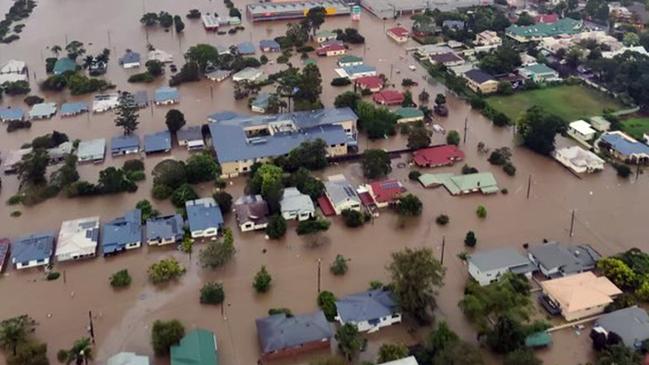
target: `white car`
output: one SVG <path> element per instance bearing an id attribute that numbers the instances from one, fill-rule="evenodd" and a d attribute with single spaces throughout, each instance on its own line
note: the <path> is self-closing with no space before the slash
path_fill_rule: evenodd
<path id="1" fill-rule="evenodd" d="M 413 65 L 410 65 L 409 68 L 411 71 L 415 71 L 416 69 L 417 68 Z"/>

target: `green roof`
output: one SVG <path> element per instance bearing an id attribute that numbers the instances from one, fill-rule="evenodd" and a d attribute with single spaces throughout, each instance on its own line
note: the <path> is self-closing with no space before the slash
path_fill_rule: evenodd
<path id="1" fill-rule="evenodd" d="M 543 63 L 537 63 L 530 65 L 524 67 L 527 71 L 536 75 L 553 73 L 557 72 Z"/>
<path id="2" fill-rule="evenodd" d="M 547 331 L 542 331 L 531 334 L 525 340 L 525 346 L 534 348 L 537 347 L 541 347 L 548 346 L 552 343 L 552 339 L 550 335 Z"/>
<path id="3" fill-rule="evenodd" d="M 422 118 L 424 117 L 424 113 L 419 109 L 414 107 L 403 107 L 394 111 L 394 113 L 398 115 L 401 118 Z"/>
<path id="4" fill-rule="evenodd" d="M 68 71 L 75 71 L 77 66 L 74 60 L 71 59 L 67 57 L 64 57 L 57 60 L 54 66 L 53 71 L 55 74 L 60 74 L 64 73 Z"/>
<path id="5" fill-rule="evenodd" d="M 318 63 L 314 60 L 309 58 L 303 60 L 303 63 L 305 66 L 311 64 L 315 65 Z"/>
<path id="6" fill-rule="evenodd" d="M 478 190 L 484 194 L 489 194 L 498 192 L 499 190 L 497 183 L 492 173 L 488 172 L 479 173 L 455 176 L 449 173 L 435 174 L 424 174 L 419 177 L 419 180 L 422 185 L 426 187 L 432 187 L 442 185 L 453 195 L 464 193 L 469 193 Z"/>
<path id="7" fill-rule="evenodd" d="M 352 55 L 347 55 L 340 57 L 338 61 L 339 64 L 348 63 L 359 62 L 363 62 L 363 58 L 358 56 Z"/>
<path id="8" fill-rule="evenodd" d="M 316 33 L 316 37 L 330 37 L 337 36 L 337 34 L 331 31 L 325 30 L 324 30 Z"/>
<path id="9" fill-rule="evenodd" d="M 582 22 L 571 18 L 563 18 L 554 23 L 548 24 L 543 23 L 526 26 L 511 25 L 510 27 L 506 28 L 506 32 L 514 36 L 523 37 L 549 37 L 567 34 L 574 34 L 581 31 L 583 24 Z"/>
<path id="10" fill-rule="evenodd" d="M 441 173 L 439 174 L 422 174 L 418 179 L 421 184 L 425 187 L 429 187 L 434 186 L 443 185 L 448 182 L 453 175 L 452 173 Z"/>
<path id="11" fill-rule="evenodd" d="M 210 331 L 202 329 L 195 329 L 183 337 L 179 344 L 171 347 L 171 365 L 218 365 L 217 347 L 215 335 Z"/>

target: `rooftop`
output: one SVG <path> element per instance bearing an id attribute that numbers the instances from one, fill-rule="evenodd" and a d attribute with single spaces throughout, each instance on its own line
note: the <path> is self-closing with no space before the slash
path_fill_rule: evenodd
<path id="1" fill-rule="evenodd" d="M 260 44 L 260 48 L 263 49 L 280 49 L 280 44 L 276 41 L 273 39 L 264 39 L 259 42 Z"/>
<path id="2" fill-rule="evenodd" d="M 562 273 L 567 275 L 577 273 L 594 268 L 595 264 L 602 257 L 591 246 L 586 244 L 580 245 L 573 245 L 563 244 L 556 242 L 550 242 L 529 247 L 528 251 L 534 258 L 537 262 L 548 270 L 557 269 Z"/>
<path id="3" fill-rule="evenodd" d="M 463 61 L 464 59 L 458 55 L 454 52 L 448 52 L 446 53 L 442 53 L 429 56 L 430 60 L 434 62 L 441 63 L 446 63 Z"/>
<path id="4" fill-rule="evenodd" d="M 329 339 L 333 336 L 333 332 L 322 311 L 318 311 L 310 314 L 297 315 L 293 317 L 288 317 L 283 313 L 277 314 L 256 320 L 257 332 L 262 352 L 267 353 L 300 346 L 300 345 L 314 341 L 319 341 L 325 339 Z"/>
<path id="5" fill-rule="evenodd" d="M 464 159 L 464 153 L 456 145 L 444 145 L 440 146 L 430 147 L 417 150 L 413 153 L 413 161 L 419 166 L 437 166 L 453 164 L 455 161 Z"/>
<path id="6" fill-rule="evenodd" d="M 487 272 L 502 269 L 509 269 L 517 267 L 525 267 L 529 268 L 529 272 L 535 271 L 529 259 L 513 248 L 505 247 L 504 248 L 500 248 L 476 251 L 468 256 L 468 261 L 477 267 L 482 272 Z"/>
<path id="7" fill-rule="evenodd" d="M 209 197 L 191 201 L 187 201 L 185 204 L 187 213 L 187 221 L 191 231 L 203 230 L 216 227 L 220 227 L 223 223 L 223 219 L 221 211 L 214 199 Z"/>
<path id="8" fill-rule="evenodd" d="M 347 180 L 344 176 L 336 176 L 335 178 L 331 178 L 324 182 L 325 189 L 329 198 L 334 205 L 339 205 L 339 204 L 349 200 L 355 201 L 361 203 L 360 199 L 354 188 Z"/>
<path id="9" fill-rule="evenodd" d="M 243 42 L 238 44 L 237 47 L 237 51 L 242 55 L 249 55 L 254 54 L 256 50 L 254 44 L 251 42 L 246 41 L 248 42 Z"/>
<path id="10" fill-rule="evenodd" d="M 149 218 L 146 222 L 146 226 L 145 228 L 147 240 L 164 239 L 176 239 L 183 236 L 183 230 L 184 222 L 182 218 L 179 214 Z"/>
<path id="11" fill-rule="evenodd" d="M 644 309 L 633 306 L 602 315 L 595 323 L 593 327 L 600 327 L 609 332 L 613 332 L 622 338 L 623 343 L 628 347 L 634 349 L 638 349 L 642 346 L 642 342 L 649 339 L 649 316 Z"/>
<path id="12" fill-rule="evenodd" d="M 84 255 L 89 252 L 95 253 L 99 238 L 99 216 L 91 217 L 65 221 L 62 224 L 59 233 L 55 256 L 73 256 L 80 254 Z"/>
<path id="13" fill-rule="evenodd" d="M 195 140 L 203 140 L 202 130 L 202 126 L 183 126 L 177 133 L 177 139 L 180 140 L 192 141 Z"/>
<path id="14" fill-rule="evenodd" d="M 140 243 L 142 239 L 141 212 L 138 208 L 133 210 L 126 212 L 124 216 L 116 218 L 115 219 L 104 224 L 102 230 L 102 237 L 101 242 L 103 253 L 106 254 L 112 253 L 123 249 L 127 244 L 136 243 Z"/>
<path id="15" fill-rule="evenodd" d="M 410 356 L 408 357 L 379 364 L 377 365 L 419 365 L 419 364 L 414 356 Z"/>
<path id="16" fill-rule="evenodd" d="M 406 28 L 402 27 L 394 27 L 387 30 L 388 33 L 391 33 L 399 37 L 403 37 L 408 36 L 409 32 Z"/>
<path id="17" fill-rule="evenodd" d="M 397 104 L 401 103 L 404 99 L 403 93 L 397 90 L 393 90 L 387 89 L 388 90 L 383 90 L 376 93 L 373 96 L 374 101 L 389 104 Z"/>
<path id="18" fill-rule="evenodd" d="M 22 73 L 24 72 L 26 67 L 26 63 L 24 61 L 14 60 L 16 59 L 11 59 L 0 68 L 0 74 L 15 73 Z"/>
<path id="19" fill-rule="evenodd" d="M 419 109 L 415 107 L 402 107 L 397 109 L 393 112 L 396 114 L 401 118 L 423 118 L 424 116 L 424 112 Z"/>
<path id="20" fill-rule="evenodd" d="M 150 134 L 144 135 L 144 149 L 145 153 L 162 152 L 171 150 L 171 136 L 170 131 L 166 130 Z"/>
<path id="21" fill-rule="evenodd" d="M 561 308 L 564 313 L 574 312 L 594 307 L 605 305 L 613 302 L 612 297 L 623 293 L 610 280 L 605 277 L 598 277 L 590 271 L 555 279 L 542 281 L 540 284 L 544 292 L 559 303 Z"/>
<path id="22" fill-rule="evenodd" d="M 540 75 L 545 74 L 552 74 L 557 72 L 543 63 L 535 63 L 523 67 L 526 71 L 532 74 Z"/>
<path id="23" fill-rule="evenodd" d="M 31 234 L 19 237 L 13 240 L 11 244 L 11 257 L 13 263 L 19 263 L 33 261 L 38 261 L 48 259 L 52 256 L 54 248 L 54 243 L 55 237 L 53 233 L 44 233 L 40 234 Z"/>
<path id="24" fill-rule="evenodd" d="M 134 134 L 129 135 L 121 135 L 115 136 L 111 138 L 111 150 L 115 151 L 137 147 L 139 148 L 140 144 L 140 141 L 138 136 Z"/>
<path id="25" fill-rule="evenodd" d="M 359 64 L 361 65 L 355 65 L 342 67 L 345 72 L 349 75 L 352 75 L 365 73 L 372 72 L 376 72 L 376 68 L 375 67 L 364 64 Z"/>
<path id="26" fill-rule="evenodd" d="M 62 57 L 64 58 L 59 58 L 56 62 L 53 69 L 53 73 L 59 75 L 57 74 L 62 74 L 69 71 L 75 71 L 77 66 L 77 65 L 75 61 L 67 57 Z"/>
<path id="27" fill-rule="evenodd" d="M 30 118 L 48 118 L 52 116 L 52 115 L 56 113 L 56 103 L 40 103 L 32 106 L 32 108 L 29 113 Z"/>
<path id="28" fill-rule="evenodd" d="M 644 154 L 649 155 L 649 146 L 643 143 L 639 142 L 620 131 L 616 131 L 612 132 L 607 132 L 601 135 L 601 140 L 611 145 L 613 149 L 626 156 L 637 154 Z"/>
<path id="29" fill-rule="evenodd" d="M 527 38 L 536 37 L 551 37 L 561 35 L 568 35 L 577 33 L 582 30 L 583 22 L 567 17 L 559 20 L 553 23 L 547 24 L 537 24 L 525 26 L 512 25 L 506 29 L 506 32 L 514 36 Z"/>
<path id="30" fill-rule="evenodd" d="M 293 187 L 288 187 L 284 189 L 282 198 L 280 202 L 282 212 L 311 212 L 315 210 L 314 204 L 309 196 L 300 192 L 297 188 Z"/>
<path id="31" fill-rule="evenodd" d="M 374 200 L 378 203 L 388 203 L 396 200 L 407 189 L 397 180 L 393 179 L 391 180 L 387 180 L 374 182 L 370 183 L 370 187 Z"/>
<path id="32" fill-rule="evenodd" d="M 88 104 L 84 102 L 72 102 L 68 103 L 64 103 L 61 107 L 60 110 L 62 115 L 72 115 L 77 114 L 88 111 Z"/>
<path id="33" fill-rule="evenodd" d="M 171 365 L 219 365 L 216 338 L 213 332 L 202 329 L 195 329 L 186 334 L 177 345 L 170 346 L 170 361 Z"/>
<path id="34" fill-rule="evenodd" d="M 105 154 L 105 150 L 106 140 L 103 138 L 98 138 L 100 139 L 86 140 L 80 142 L 77 148 L 77 155 L 80 160 L 95 159 L 101 156 L 101 159 L 103 159 Z"/>
<path id="35" fill-rule="evenodd" d="M 338 64 L 340 65 L 348 63 L 352 63 L 363 62 L 363 58 L 358 56 L 352 55 L 344 55 L 338 59 Z"/>
<path id="36" fill-rule="evenodd" d="M 375 89 L 383 87 L 384 83 L 382 79 L 378 76 L 364 76 L 358 78 L 354 80 L 355 83 L 362 86 L 363 87 L 371 89 Z"/>
<path id="37" fill-rule="evenodd" d="M 18 120 L 22 120 L 24 117 L 24 113 L 22 109 L 21 108 L 13 107 L 0 107 L 0 120 L 7 121 Z"/>
<path id="38" fill-rule="evenodd" d="M 473 69 L 464 73 L 465 77 L 477 83 L 478 84 L 482 84 L 489 81 L 495 81 L 495 79 L 489 74 L 479 69 Z"/>
<path id="39" fill-rule="evenodd" d="M 392 296 L 391 292 L 386 290 L 378 289 L 351 295 L 341 298 L 336 301 L 336 305 L 338 313 L 343 323 L 348 322 L 359 322 L 375 320 L 393 314 L 397 309 L 397 305 Z"/>
<path id="40" fill-rule="evenodd" d="M 286 13 L 295 13 L 302 14 L 306 13 L 306 10 L 319 6 L 336 9 L 335 13 L 338 14 L 343 13 L 347 15 L 350 11 L 345 1 L 339 0 L 319 0 L 317 1 L 313 0 L 311 1 L 283 2 L 281 3 L 252 3 L 247 5 L 247 12 L 254 16 L 269 16 L 269 14 Z"/>
<path id="41" fill-rule="evenodd" d="M 179 100 L 179 96 L 178 89 L 174 87 L 162 87 L 155 90 L 154 100 L 158 103 L 162 102 L 171 101 L 177 102 Z"/>
<path id="42" fill-rule="evenodd" d="M 247 222 L 254 222 L 256 225 L 268 221 L 269 209 L 267 202 L 259 195 L 245 195 L 238 198 L 234 203 L 234 208 L 237 221 L 239 224 L 243 224 Z"/>
<path id="43" fill-rule="evenodd" d="M 591 127 L 591 125 L 587 122 L 583 120 L 576 120 L 578 121 L 571 122 L 569 125 L 570 128 L 575 130 L 581 134 L 587 135 L 591 134 L 595 134 L 597 131 Z"/>
<path id="44" fill-rule="evenodd" d="M 110 357 L 107 361 L 107 365 L 149 365 L 149 360 L 148 356 L 140 355 L 130 352 L 122 352 Z"/>
<path id="45" fill-rule="evenodd" d="M 125 54 L 119 59 L 119 63 L 123 65 L 124 64 L 139 63 L 141 59 L 141 57 L 139 53 L 129 50 L 127 50 Z"/>

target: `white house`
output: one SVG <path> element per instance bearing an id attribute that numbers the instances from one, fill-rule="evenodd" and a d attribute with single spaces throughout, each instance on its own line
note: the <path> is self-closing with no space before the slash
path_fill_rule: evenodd
<path id="1" fill-rule="evenodd" d="M 590 147 L 590 144 L 595 137 L 597 132 L 595 129 L 593 129 L 589 123 L 583 120 L 578 120 L 569 124 L 568 128 L 567 133 L 578 142 Z"/>
<path id="2" fill-rule="evenodd" d="M 336 319 L 341 325 L 349 323 L 356 325 L 359 332 L 373 333 L 384 327 L 390 326 L 401 322 L 402 317 L 397 305 L 393 298 L 392 293 L 388 290 L 378 289 L 346 296 L 336 301 L 337 314 Z"/>
<path id="3" fill-rule="evenodd" d="M 263 76 L 263 71 L 256 68 L 248 67 L 232 75 L 232 80 L 236 82 L 245 81 L 255 81 L 259 79 Z"/>
<path id="4" fill-rule="evenodd" d="M 99 216 L 91 217 L 65 221 L 62 224 L 59 233 L 55 255 L 56 261 L 64 261 L 95 257 L 99 238 Z"/>
<path id="5" fill-rule="evenodd" d="M 361 210 L 361 201 L 355 189 L 347 180 L 345 176 L 340 175 L 329 176 L 328 181 L 324 182 L 325 188 L 325 193 L 328 200 L 335 211 L 336 215 L 340 215 L 342 211 L 347 209 L 359 211 Z"/>
<path id="6" fill-rule="evenodd" d="M 220 229 L 223 225 L 223 219 L 221 211 L 219 207 L 213 198 L 208 197 L 200 199 L 188 201 L 185 204 L 187 215 L 187 220 L 192 238 L 209 238 L 216 237 Z"/>
<path id="7" fill-rule="evenodd" d="M 53 253 L 55 236 L 49 232 L 44 234 L 33 234 L 20 237 L 11 242 L 11 262 L 15 265 L 16 269 L 22 269 L 40 266 L 44 266 L 49 265 L 51 257 Z"/>
<path id="8" fill-rule="evenodd" d="M 303 221 L 315 217 L 315 208 L 313 202 L 309 196 L 300 192 L 297 188 L 289 187 L 284 189 L 282 200 L 280 201 L 281 213 L 285 220 L 294 220 Z"/>
<path id="9" fill-rule="evenodd" d="M 604 168 L 605 161 L 594 153 L 577 146 L 573 146 L 556 150 L 553 154 L 554 158 L 563 165 L 577 174 L 586 173 L 591 173 L 603 170 Z"/>
<path id="10" fill-rule="evenodd" d="M 467 258 L 468 266 L 468 271 L 471 277 L 478 282 L 481 286 L 485 286 L 497 281 L 500 277 L 506 273 L 511 272 L 525 275 L 529 278 L 535 269 L 530 259 L 521 254 L 514 249 L 505 247 L 501 248 L 479 251 L 472 254 Z"/>

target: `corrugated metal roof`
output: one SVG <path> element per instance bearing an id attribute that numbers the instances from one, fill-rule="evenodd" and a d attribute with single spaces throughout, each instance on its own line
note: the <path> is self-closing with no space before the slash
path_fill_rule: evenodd
<path id="1" fill-rule="evenodd" d="M 163 152 L 171 149 L 171 136 L 170 131 L 166 130 L 151 134 L 144 135 L 144 149 L 145 153 Z"/>
<path id="2" fill-rule="evenodd" d="M 13 240 L 11 244 L 11 252 L 12 262 L 17 263 L 44 260 L 50 258 L 53 253 L 55 237 L 53 233 L 41 233 L 39 234 L 31 234 L 19 237 Z"/>
<path id="3" fill-rule="evenodd" d="M 262 352 L 267 353 L 296 347 L 311 342 L 325 339 L 329 339 L 333 336 L 333 332 L 322 311 L 318 311 L 314 313 L 299 315 L 292 317 L 288 317 L 283 313 L 278 314 L 256 320 L 257 332 Z"/>
<path id="4" fill-rule="evenodd" d="M 336 301 L 336 305 L 338 313 L 343 323 L 350 322 L 361 322 L 375 320 L 391 315 L 397 311 L 397 305 L 392 296 L 391 292 L 386 290 L 378 289 L 355 294 L 344 297 Z"/>

